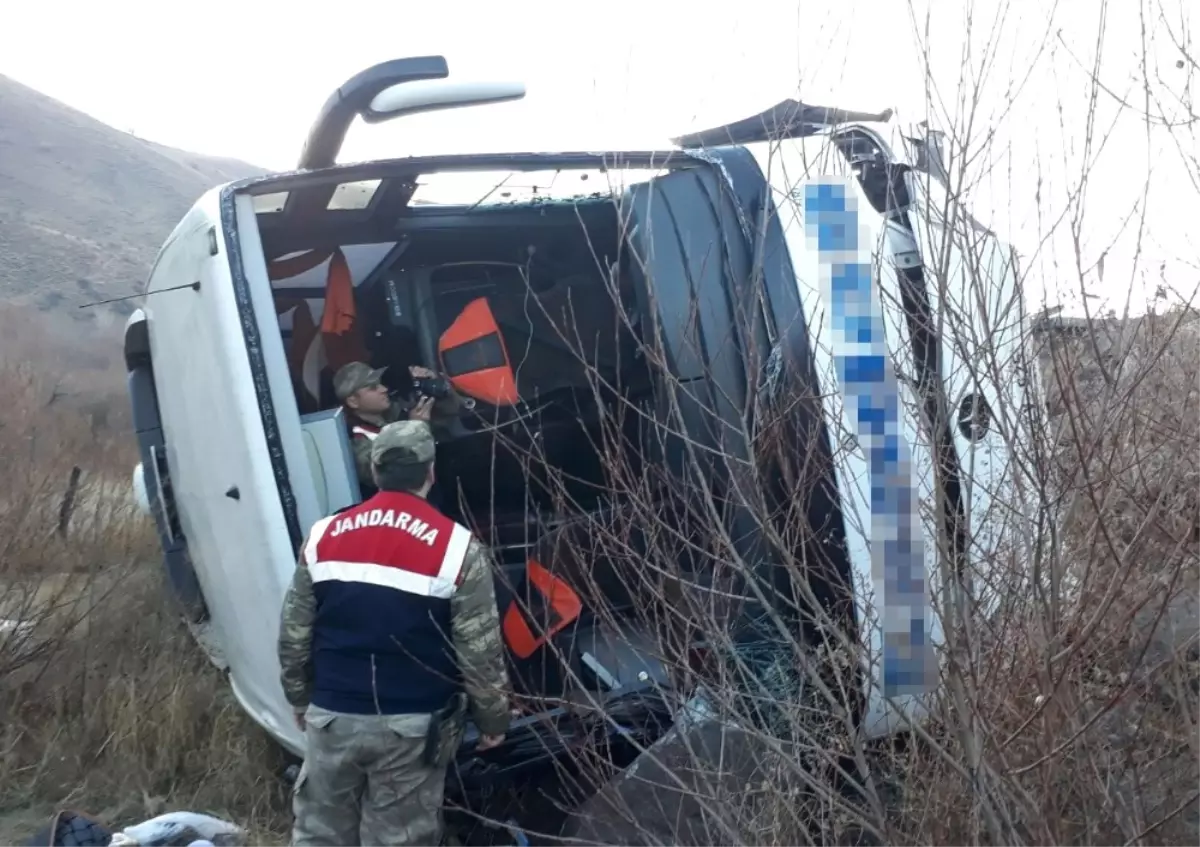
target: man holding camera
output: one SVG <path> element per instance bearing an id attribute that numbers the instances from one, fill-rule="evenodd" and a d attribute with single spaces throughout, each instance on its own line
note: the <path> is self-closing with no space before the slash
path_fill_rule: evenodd
<path id="1" fill-rule="evenodd" d="M 375 493 L 376 489 L 372 475 L 370 455 L 372 444 L 383 427 L 390 423 L 407 418 L 428 422 L 437 440 L 444 435 L 449 423 L 459 415 L 460 399 L 451 386 L 445 386 L 445 393 L 439 390 L 434 392 L 443 396 L 436 397 L 422 390 L 432 381 L 442 382 L 433 371 L 420 366 L 409 366 L 409 372 L 413 379 L 415 389 L 408 398 L 393 399 L 381 380 L 386 368 L 371 368 L 367 363 L 356 361 L 347 364 L 338 370 L 333 379 L 334 390 L 346 413 L 358 477 L 364 499 Z"/>

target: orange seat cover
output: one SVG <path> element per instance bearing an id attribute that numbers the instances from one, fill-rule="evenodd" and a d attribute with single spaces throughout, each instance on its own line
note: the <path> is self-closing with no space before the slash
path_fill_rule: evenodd
<path id="1" fill-rule="evenodd" d="M 513 405 L 519 402 L 515 379 L 503 338 L 486 298 L 481 297 L 470 302 L 439 338 L 438 350 L 443 372 L 457 391 L 470 397 L 497 406 Z"/>
<path id="2" fill-rule="evenodd" d="M 529 617 L 523 614 L 518 600 L 514 598 L 506 610 L 502 624 L 503 635 L 508 646 L 518 658 L 527 659 L 551 638 L 578 618 L 582 612 L 582 602 L 570 585 L 556 577 L 535 560 L 529 559 L 526 568 L 526 579 L 534 591 L 530 592 L 530 616 L 542 619 L 533 621 L 540 634 L 531 627 Z"/>

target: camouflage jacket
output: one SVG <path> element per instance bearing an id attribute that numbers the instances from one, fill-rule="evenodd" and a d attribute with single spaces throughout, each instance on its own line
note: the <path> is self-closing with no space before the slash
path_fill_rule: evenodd
<path id="1" fill-rule="evenodd" d="M 461 583 L 451 600 L 451 635 L 474 722 L 482 734 L 497 735 L 506 732 L 510 716 L 507 692 L 509 687 L 493 581 L 491 559 L 482 544 L 472 537 L 464 558 Z M 310 702 L 313 684 L 311 651 L 317 603 L 308 566 L 301 556 L 283 603 L 278 644 L 282 686 L 287 700 L 297 712 L 303 711 Z"/>
<path id="2" fill-rule="evenodd" d="M 432 407 L 430 425 L 436 440 L 440 441 L 446 439 L 453 421 L 458 417 L 461 405 L 460 397 L 452 389 L 449 395 L 436 401 Z M 347 414 L 347 419 L 351 427 L 360 422 L 379 428 L 393 422 L 407 418 L 410 410 L 414 404 L 412 400 L 405 398 L 393 400 L 387 411 L 380 415 L 369 415 Z M 370 462 L 371 440 L 364 436 L 352 434 L 351 445 L 360 485 L 369 490 L 374 490 L 374 482 Z"/>

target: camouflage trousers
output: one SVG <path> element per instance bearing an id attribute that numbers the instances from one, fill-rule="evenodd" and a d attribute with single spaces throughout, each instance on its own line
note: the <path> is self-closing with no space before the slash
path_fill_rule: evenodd
<path id="1" fill-rule="evenodd" d="M 310 706 L 306 714 L 307 752 L 293 792 L 294 823 L 292 845 L 438 845 L 442 836 L 442 806 L 446 768 L 429 768 L 422 760 L 428 715 L 357 715 L 338 713 Z"/>

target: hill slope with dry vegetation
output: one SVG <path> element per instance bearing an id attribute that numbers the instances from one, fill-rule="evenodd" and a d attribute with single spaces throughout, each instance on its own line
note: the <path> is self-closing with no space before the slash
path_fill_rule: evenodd
<path id="1" fill-rule="evenodd" d="M 108 125 L 0 74 L 0 294 L 6 302 L 68 314 L 83 321 L 96 322 L 96 310 L 77 310 L 81 304 L 132 294 L 141 289 L 159 246 L 192 203 L 207 189 L 228 181 L 266 172 L 261 168 L 233 159 L 208 157 L 147 142 Z M 123 303 L 115 311 L 126 315 L 132 307 Z"/>
<path id="2" fill-rule="evenodd" d="M 122 132 L 0 75 L 0 391 L 7 400 L 0 412 L 0 467 L 7 484 L 0 498 L 0 778 L 0 843 L 23 843 L 57 807 L 76 806 L 124 824 L 168 808 L 201 807 L 253 825 L 269 806 L 267 826 L 281 832 L 278 815 L 287 803 L 271 773 L 269 751 L 189 640 L 161 591 L 152 526 L 129 503 L 129 473 L 137 459 L 124 383 L 119 327 L 136 300 L 81 310 L 78 306 L 142 291 L 159 247 L 191 204 L 213 185 L 265 172 L 241 161 L 208 157 L 151 143 Z M 214 772 L 236 761 L 247 764 L 247 774 L 220 797 L 205 792 Z M 32 620 L 55 635 L 32 649 L 4 622 Z M 76 505 L 67 531 L 58 532 L 57 517 L 68 500 Z M 41 735 L 33 727 L 76 726 L 70 737 Z M 97 770 L 121 776 L 99 788 L 90 782 Z M 102 747 L 122 751 L 117 760 L 91 744 L 103 735 Z M 68 498 L 72 478 L 80 481 L 78 498 Z M 124 697 L 116 692 L 122 677 L 130 681 Z M 135 747 L 148 753 L 142 761 L 128 756 Z M 43 759 L 57 763 L 50 769 L 31 763 Z"/>

